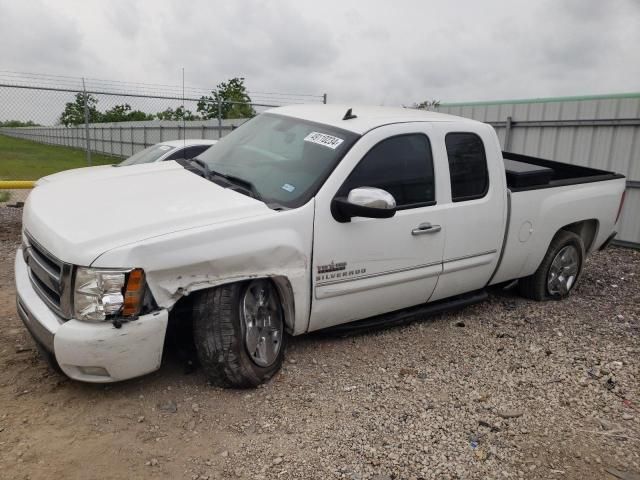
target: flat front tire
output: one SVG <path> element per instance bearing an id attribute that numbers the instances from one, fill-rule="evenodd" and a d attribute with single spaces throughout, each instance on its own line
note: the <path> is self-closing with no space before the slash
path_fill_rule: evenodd
<path id="1" fill-rule="evenodd" d="M 567 297 L 576 285 L 581 272 L 585 255 L 584 246 L 581 238 L 573 232 L 562 230 L 554 237 L 542 262 L 534 274 L 519 280 L 518 285 L 521 296 L 539 301 L 553 299 L 562 299 Z"/>
<path id="2" fill-rule="evenodd" d="M 258 386 L 268 380 L 281 368 L 284 356 L 285 332 L 284 316 L 277 288 L 270 279 L 258 279 L 248 282 L 225 285 L 197 293 L 194 308 L 194 340 L 198 356 L 206 374 L 213 383 L 220 386 L 240 388 L 249 388 Z"/>

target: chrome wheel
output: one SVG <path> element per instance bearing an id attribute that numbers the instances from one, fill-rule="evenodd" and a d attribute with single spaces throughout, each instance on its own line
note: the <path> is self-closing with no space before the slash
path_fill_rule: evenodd
<path id="1" fill-rule="evenodd" d="M 267 367 L 273 364 L 278 357 L 281 348 L 283 332 L 283 320 L 282 311 L 279 301 L 278 293 L 272 283 L 266 280 L 256 280 L 251 282 L 246 290 L 242 299 L 242 318 L 244 325 L 244 337 L 246 350 L 255 364 L 261 367 Z"/>
<path id="2" fill-rule="evenodd" d="M 580 256 L 576 247 L 572 245 L 567 245 L 559 251 L 553 260 L 550 267 L 547 279 L 547 287 L 549 294 L 556 296 L 565 296 L 571 289 L 575 282 L 579 271 L 580 261 Z"/>

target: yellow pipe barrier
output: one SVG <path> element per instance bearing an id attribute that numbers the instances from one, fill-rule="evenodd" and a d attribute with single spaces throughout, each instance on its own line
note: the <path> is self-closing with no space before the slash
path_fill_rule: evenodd
<path id="1" fill-rule="evenodd" d="M 0 181 L 0 190 L 23 189 L 32 189 L 35 185 L 35 181 L 29 181 L 16 180 L 12 181 Z"/>

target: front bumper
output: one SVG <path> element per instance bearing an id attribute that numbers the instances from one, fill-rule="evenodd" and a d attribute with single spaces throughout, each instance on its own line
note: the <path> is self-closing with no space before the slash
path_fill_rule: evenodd
<path id="1" fill-rule="evenodd" d="M 64 321 L 51 311 L 33 288 L 21 250 L 17 251 L 15 262 L 15 279 L 17 294 L 17 308 L 19 316 L 35 340 L 54 355 L 63 372 L 71 378 L 77 380 L 96 383 L 106 383 L 124 380 L 140 376 L 156 370 L 160 367 L 165 335 L 168 322 L 168 313 L 166 309 L 140 316 L 137 320 L 125 323 L 119 328 L 114 327 L 111 322 L 97 323 L 84 322 L 73 319 Z"/>

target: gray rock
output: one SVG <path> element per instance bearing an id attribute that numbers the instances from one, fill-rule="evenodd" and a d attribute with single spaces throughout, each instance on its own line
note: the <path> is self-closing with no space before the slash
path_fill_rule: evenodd
<path id="1" fill-rule="evenodd" d="M 608 473 L 621 480 L 640 480 L 640 474 L 630 471 L 622 471 L 611 467 L 604 470 Z"/>
<path id="2" fill-rule="evenodd" d="M 170 400 L 165 402 L 158 405 L 159 410 L 165 413 L 176 413 L 177 411 L 177 404 L 174 400 Z"/>
<path id="3" fill-rule="evenodd" d="M 496 412 L 499 417 L 506 419 L 517 418 L 523 416 L 523 411 L 519 410 L 505 409 L 503 409 Z"/>
<path id="4" fill-rule="evenodd" d="M 500 427 L 496 425 L 491 423 L 487 420 L 485 419 L 479 419 L 478 422 L 479 426 L 485 427 L 490 429 L 490 430 L 494 432 L 498 432 L 500 431 Z"/>
<path id="5" fill-rule="evenodd" d="M 610 431 L 616 429 L 616 425 L 609 421 L 604 419 L 599 418 L 598 421 L 603 430 Z"/>

